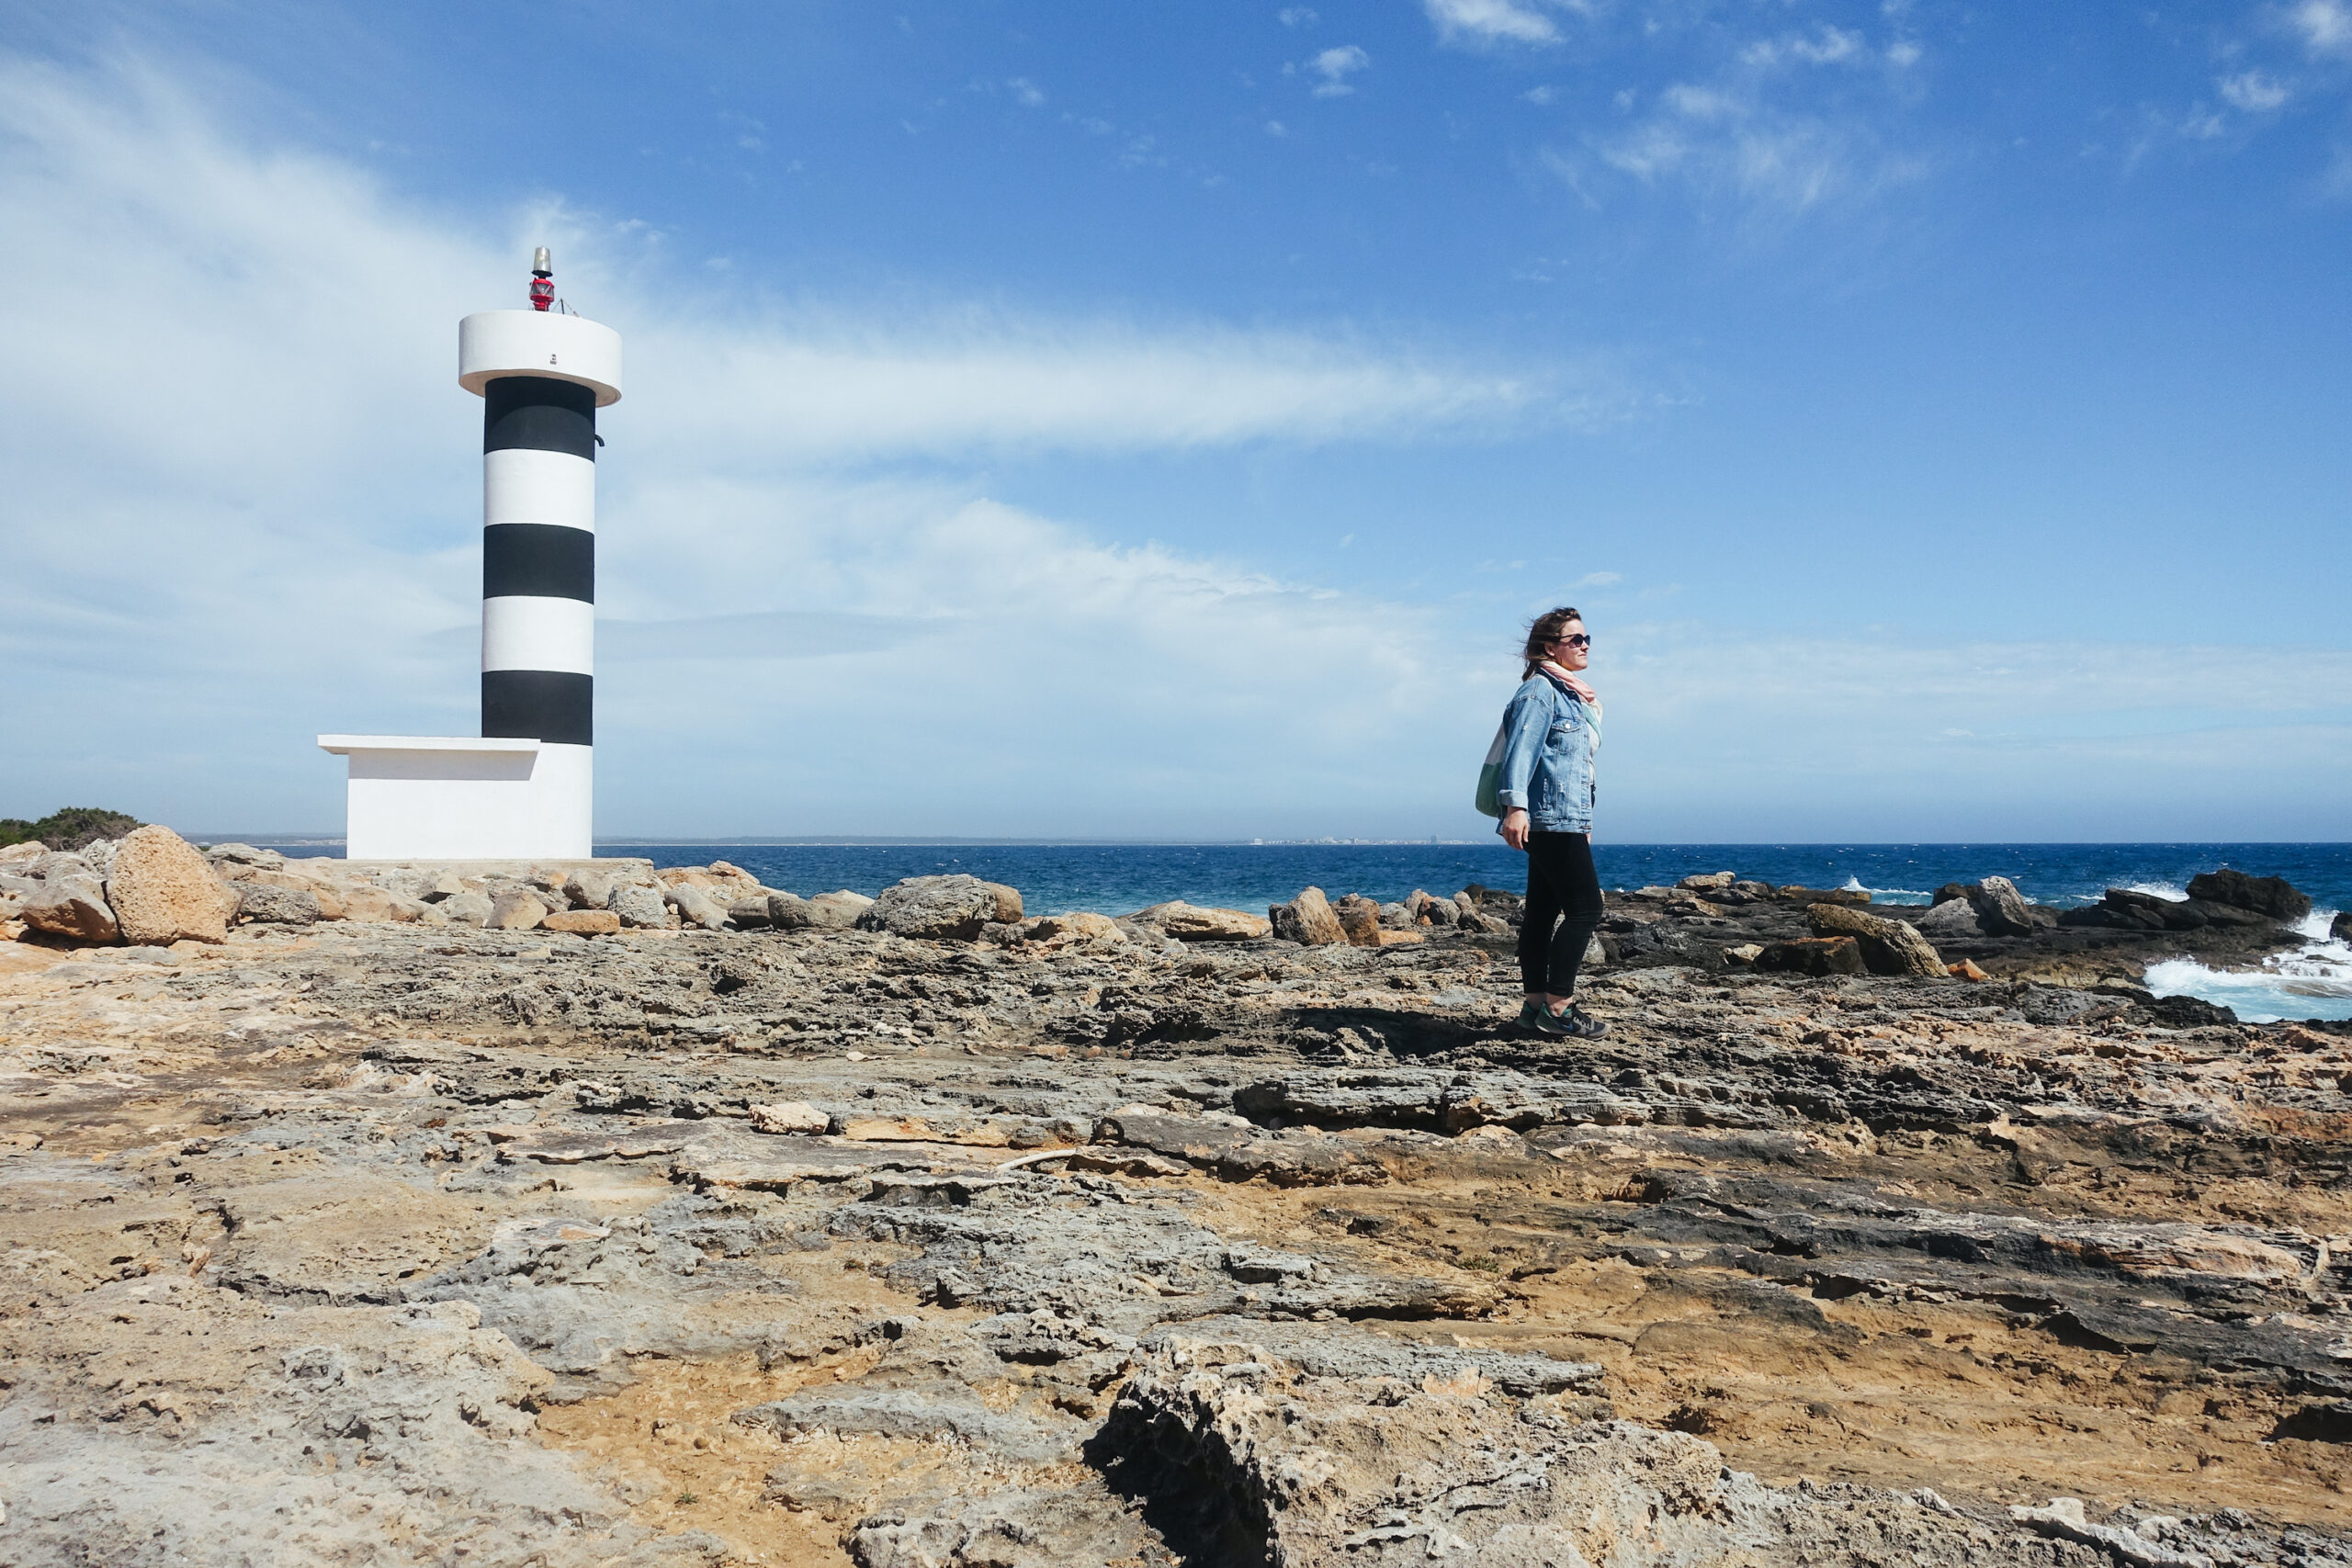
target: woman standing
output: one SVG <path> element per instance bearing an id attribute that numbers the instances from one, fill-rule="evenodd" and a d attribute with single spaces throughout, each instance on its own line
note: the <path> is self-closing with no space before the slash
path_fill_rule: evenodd
<path id="1" fill-rule="evenodd" d="M 1509 844 L 1528 853 L 1528 886 L 1518 948 L 1525 999 L 1518 1023 L 1539 1033 L 1583 1039 L 1600 1038 L 1608 1026 L 1574 1005 L 1577 967 L 1603 915 L 1603 901 L 1590 849 L 1591 817 L 1596 797 L 1595 758 L 1600 737 L 1601 707 L 1594 690 L 1579 674 L 1589 663 L 1590 639 L 1576 609 L 1562 606 L 1539 616 L 1529 628 L 1523 649 L 1523 680 L 1506 714 L 1506 737 L 1496 798 L 1505 810 L 1498 831 Z"/>

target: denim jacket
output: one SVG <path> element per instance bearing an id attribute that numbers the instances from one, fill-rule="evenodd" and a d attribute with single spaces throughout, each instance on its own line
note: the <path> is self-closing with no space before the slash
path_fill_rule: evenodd
<path id="1" fill-rule="evenodd" d="M 1506 713 L 1508 731 L 1497 795 L 1506 812 L 1518 807 L 1529 810 L 1532 829 L 1551 831 L 1589 832 L 1596 795 L 1595 756 L 1599 736 L 1592 711 L 1586 704 L 1540 672 L 1523 681 Z"/>

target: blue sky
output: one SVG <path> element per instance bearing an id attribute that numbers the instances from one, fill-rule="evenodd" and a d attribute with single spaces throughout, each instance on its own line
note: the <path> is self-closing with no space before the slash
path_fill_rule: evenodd
<path id="1" fill-rule="evenodd" d="M 2352 619 L 2346 616 L 2352 30 L 2346 0 L 2143 8 L 1407 0 L 1351 6 L 17 6 L 0 15 L 0 407 L 10 682 L 0 814 L 98 801 L 207 832 L 334 824 L 341 783 L 315 732 L 467 733 L 472 728 L 480 405 L 454 387 L 455 317 L 520 301 L 528 245 L 553 244 L 566 299 L 624 333 L 631 375 L 600 469 L 599 830 L 610 833 L 968 833 L 1148 837 L 1476 835 L 1465 801 L 1526 615 L 1564 600 L 1587 610 L 1610 714 L 1601 833 L 1623 840 L 2352 838 Z"/>

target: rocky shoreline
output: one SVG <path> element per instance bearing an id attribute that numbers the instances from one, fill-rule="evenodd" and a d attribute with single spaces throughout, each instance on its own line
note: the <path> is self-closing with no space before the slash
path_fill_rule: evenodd
<path id="1" fill-rule="evenodd" d="M 876 897 L 769 888 L 728 865 L 352 866 L 140 831 L 69 859 L 1 851 L 0 1197 L 0 1560 L 18 1563 L 2314 1563 L 2352 1562 L 2351 1026 L 2255 1025 L 2136 983 L 2154 957 L 2245 964 L 2295 943 L 2293 889 L 2222 873 L 2160 909 L 2129 896 L 2060 916 L 1992 877 L 1916 909 L 1721 875 L 1612 897 L 1584 1000 L 1612 1030 L 1590 1044 L 1518 1037 L 1511 896 L 1478 887 L 1385 905 L 1310 890 L 1264 914 L 1169 905 L 1125 914 L 1027 916 L 1017 891 L 967 878 L 916 878 Z"/>

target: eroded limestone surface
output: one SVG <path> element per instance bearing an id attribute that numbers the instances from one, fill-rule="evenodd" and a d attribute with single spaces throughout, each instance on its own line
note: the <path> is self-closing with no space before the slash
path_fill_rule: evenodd
<path id="1" fill-rule="evenodd" d="M 384 923 L 238 926 L 222 944 L 81 950 L 0 943 L 0 1560 L 12 1563 L 1258 1564 L 2312 1563 L 2350 1561 L 2352 1032 L 2219 1021 L 2115 985 L 2057 986 L 1980 932 L 1991 982 L 1760 972 L 1724 960 L 1724 942 L 1808 940 L 1802 903 L 1737 909 L 1680 896 L 1626 901 L 1584 1003 L 1613 1027 L 1593 1044 L 1521 1038 L 1501 937 L 1467 918 L 1387 945 L 1304 946 L 1234 934 L 1188 947 L 1136 925 L 968 944 L 835 925 L 601 933 Z M 2122 939 L 2087 927 L 2058 954 L 2073 964 Z"/>

